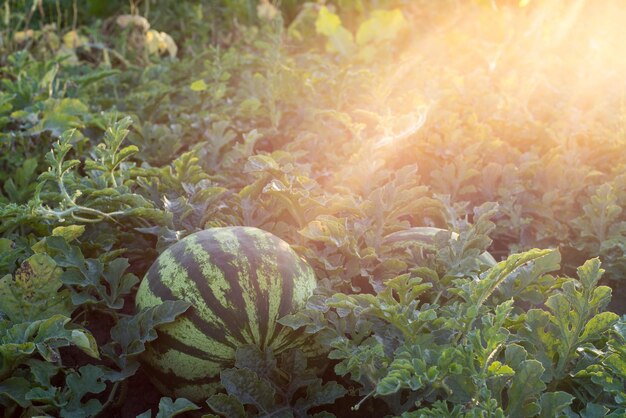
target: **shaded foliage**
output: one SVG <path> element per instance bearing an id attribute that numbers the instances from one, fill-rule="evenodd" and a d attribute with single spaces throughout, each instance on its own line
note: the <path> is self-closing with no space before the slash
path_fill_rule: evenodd
<path id="1" fill-rule="evenodd" d="M 260 227 L 288 241 L 314 268 L 320 285 L 305 310 L 281 319 L 284 325 L 312 334 L 324 356 L 307 359 L 296 349 L 278 357 L 250 346 L 238 350 L 236 363 L 221 373 L 222 391 L 198 406 L 184 399 L 162 398 L 159 405 L 146 405 L 142 417 L 169 417 L 197 410 L 227 416 L 327 416 L 376 411 L 404 417 L 556 417 L 623 416 L 626 412 L 626 319 L 608 310 L 612 286 L 617 292 L 626 271 L 626 192 L 622 64 L 615 61 L 611 72 L 600 67 L 606 58 L 586 41 L 601 9 L 587 3 L 584 9 L 540 2 L 473 1 L 462 7 L 453 1 L 342 1 L 318 3 L 223 0 L 218 2 L 135 1 L 112 10 L 116 2 L 87 1 L 73 16 L 71 0 L 32 2 L 7 1 L 0 36 L 0 403 L 7 415 L 89 416 L 121 412 L 129 379 L 140 370 L 139 355 L 158 335 L 158 326 L 171 322 L 190 306 L 176 302 L 133 313 L 135 287 L 159 253 L 188 234 L 215 226 L 242 225 Z M 561 21 L 571 22 L 569 37 L 556 22 L 541 34 L 526 30 L 539 19 Z"/>

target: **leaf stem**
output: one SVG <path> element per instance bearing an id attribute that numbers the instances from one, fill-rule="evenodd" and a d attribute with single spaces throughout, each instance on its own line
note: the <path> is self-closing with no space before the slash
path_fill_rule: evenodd
<path id="1" fill-rule="evenodd" d="M 351 410 L 355 411 L 359 411 L 358 410 L 363 403 L 370 397 L 374 395 L 376 391 L 376 388 L 375 388 L 371 391 L 355 405 L 352 408 L 351 406 Z"/>

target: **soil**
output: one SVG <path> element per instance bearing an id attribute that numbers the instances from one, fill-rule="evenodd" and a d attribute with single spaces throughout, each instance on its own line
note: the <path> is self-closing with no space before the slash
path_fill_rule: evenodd
<path id="1" fill-rule="evenodd" d="M 150 382 L 147 375 L 140 369 L 137 373 L 125 382 L 125 386 L 120 390 L 120 398 L 118 402 L 120 406 L 109 411 L 111 418 L 134 418 L 138 415 L 154 407 L 152 416 L 156 416 L 156 411 L 161 395 Z"/>

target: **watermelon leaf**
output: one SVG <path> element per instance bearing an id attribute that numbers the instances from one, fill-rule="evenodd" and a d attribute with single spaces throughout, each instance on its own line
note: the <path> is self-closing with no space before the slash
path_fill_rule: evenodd
<path id="1" fill-rule="evenodd" d="M 272 353 L 271 349 L 269 349 L 264 352 L 254 345 L 245 345 L 237 349 L 235 359 L 235 367 L 241 369 L 245 368 L 251 370 L 259 376 L 266 378 L 271 378 L 272 373 L 274 373 L 277 365 L 276 359 Z"/>
<path id="2" fill-rule="evenodd" d="M 323 384 L 313 371 L 307 367 L 307 361 L 301 350 L 297 349 L 288 350 L 276 358 L 270 350 L 263 352 L 256 346 L 241 346 L 236 353 L 236 367 L 222 371 L 219 377 L 228 394 L 215 394 L 206 402 L 213 411 L 227 417 L 259 416 L 294 417 L 303 418 L 308 416 L 309 409 L 332 403 L 347 393 L 344 387 L 333 381 Z M 259 415 L 250 415 L 243 405 L 252 405 Z M 306 394 L 299 389 L 307 388 Z"/>
<path id="3" fill-rule="evenodd" d="M 126 272 L 130 264 L 127 259 L 119 258 L 105 261 L 106 257 L 99 259 L 85 259 L 79 247 L 69 244 L 66 238 L 60 231 L 58 235 L 49 236 L 37 243 L 37 250 L 51 255 L 58 266 L 65 268 L 60 277 L 61 282 L 69 287 L 72 293 L 72 302 L 76 305 L 101 303 L 112 309 L 118 310 L 124 308 L 124 298 L 140 280 L 133 274 Z M 39 257 L 45 254 L 38 254 Z"/>
<path id="4" fill-rule="evenodd" d="M 60 414 L 63 417 L 76 417 L 80 418 L 92 416 L 101 411 L 103 406 L 99 400 L 95 399 L 90 399 L 83 403 L 82 400 L 87 394 L 97 394 L 103 392 L 106 388 L 105 379 L 106 381 L 105 372 L 101 367 L 93 365 L 87 365 L 80 368 L 78 372 L 73 372 L 66 377 L 66 383 L 67 387 L 64 392 L 65 404 L 61 409 Z"/>
<path id="5" fill-rule="evenodd" d="M 211 409 L 220 414 L 227 417 L 239 418 L 243 418 L 246 416 L 244 406 L 239 401 L 236 396 L 219 393 L 211 396 L 206 402 Z"/>
<path id="6" fill-rule="evenodd" d="M 159 402 L 159 407 L 156 418 L 171 418 L 178 415 L 183 414 L 183 413 L 200 409 L 200 407 L 185 398 L 180 398 L 173 400 L 168 397 L 162 397 Z M 139 418 L 151 418 L 153 413 L 149 410 L 136 417 Z"/>
<path id="7" fill-rule="evenodd" d="M 16 271 L 14 276 L 8 274 L 0 279 L 0 311 L 13 322 L 18 323 L 45 319 L 57 314 L 68 316 L 72 313 L 73 309 L 70 299 L 69 289 L 60 290 L 63 284 L 60 279 L 62 271 L 50 256 L 43 254 L 35 254 L 23 262 L 20 268 Z"/>
<path id="8" fill-rule="evenodd" d="M 69 326 L 70 318 L 58 314 L 46 319 L 16 324 L 12 324 L 7 321 L 0 321 L 0 357 L 3 361 L 0 365 L 0 378 L 5 377 L 24 360 L 35 353 L 40 354 L 46 361 L 57 362 L 61 359 L 59 348 L 75 345 L 91 357 L 99 358 L 98 349 L 94 338 L 89 331 Z"/>
<path id="9" fill-rule="evenodd" d="M 545 385 L 540 379 L 544 369 L 541 363 L 536 360 L 524 360 L 518 367 L 511 383 L 511 387 L 508 392 L 509 398 L 509 403 L 506 411 L 508 415 L 515 418 L 520 417 L 534 416 L 541 410 L 536 402 L 537 396 L 545 389 Z"/>
<path id="10" fill-rule="evenodd" d="M 289 350 L 282 354 L 279 359 L 280 370 L 289 375 L 290 379 L 287 386 L 284 390 L 287 398 L 292 398 L 299 389 L 313 385 L 321 382 L 313 372 L 307 369 L 307 361 L 302 351 L 298 349 Z"/>
<path id="11" fill-rule="evenodd" d="M 321 384 L 321 380 L 317 379 L 315 382 L 307 387 L 307 396 L 298 400 L 295 405 L 295 410 L 299 416 L 307 416 L 307 411 L 312 408 L 315 407 L 328 404 L 332 404 L 338 399 L 348 394 L 345 388 L 334 381 L 329 382 L 323 385 Z"/>
<path id="12" fill-rule="evenodd" d="M 595 403 L 589 403 L 580 413 L 581 418 L 601 418 L 606 416 L 609 411 L 609 409 L 603 405 Z"/>
<path id="13" fill-rule="evenodd" d="M 574 398 L 573 396 L 565 392 L 560 391 L 558 392 L 546 392 L 541 395 L 540 402 L 541 412 L 539 416 L 541 418 L 550 418 L 559 417 L 562 412 L 571 404 Z"/>
<path id="14" fill-rule="evenodd" d="M 619 316 L 611 312 L 600 312 L 608 303 L 611 296 L 611 289 L 605 286 L 596 286 L 604 271 L 600 266 L 598 258 L 586 261 L 578 270 L 579 280 L 570 279 L 562 283 L 561 288 L 548 297 L 545 304 L 549 310 L 532 309 L 527 312 L 527 324 L 520 332 L 520 336 L 526 341 L 533 344 L 537 353 L 536 358 L 541 361 L 546 370 L 542 379 L 546 381 L 553 379 L 560 381 L 567 378 L 568 372 L 581 355 L 580 349 L 594 342 L 605 338 L 607 334 L 619 320 Z M 554 357 L 558 359 L 557 363 L 553 364 Z"/>
<path id="15" fill-rule="evenodd" d="M 245 369 L 231 369 L 223 370 L 220 374 L 220 379 L 222 384 L 228 393 L 236 397 L 244 404 L 249 404 L 255 406 L 260 413 L 266 415 L 271 411 L 275 404 L 274 398 L 276 393 L 275 389 L 265 380 L 258 377 L 258 375 L 252 371 L 244 368 Z"/>
<path id="16" fill-rule="evenodd" d="M 120 318 L 116 325 L 110 331 L 112 341 L 102 348 L 103 353 L 114 361 L 121 371 L 120 380 L 133 375 L 139 367 L 137 356 L 145 351 L 145 344 L 156 339 L 158 335 L 155 328 L 160 325 L 173 322 L 177 316 L 186 311 L 192 305 L 184 301 L 166 301 L 161 304 L 153 307 L 143 309 L 133 316 Z"/>
<path id="17" fill-rule="evenodd" d="M 107 305 L 112 309 L 122 309 L 124 305 L 123 295 L 129 294 L 133 286 L 137 284 L 139 280 L 133 273 L 125 273 L 129 266 L 128 260 L 124 258 L 118 258 L 107 263 L 102 274 L 106 284 L 104 289 L 99 293 Z M 108 291 L 103 290 L 108 288 Z"/>
<path id="18" fill-rule="evenodd" d="M 10 404 L 4 403 L 9 399 L 16 403 L 22 407 L 28 406 L 30 402 L 26 399 L 26 395 L 31 389 L 31 382 L 24 378 L 20 377 L 10 377 L 0 382 L 0 405 L 8 406 Z"/>

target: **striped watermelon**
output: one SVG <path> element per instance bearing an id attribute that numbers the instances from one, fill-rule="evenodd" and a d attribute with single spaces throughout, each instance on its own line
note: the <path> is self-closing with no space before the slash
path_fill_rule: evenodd
<path id="1" fill-rule="evenodd" d="M 159 337 L 148 345 L 142 360 L 153 383 L 166 395 L 201 401 L 205 399 L 218 387 L 219 371 L 233 366 L 236 347 L 245 344 L 255 344 L 262 348 L 271 347 L 276 354 L 301 342 L 301 335 L 278 324 L 276 319 L 302 308 L 316 286 L 316 279 L 310 266 L 296 254 L 286 242 L 263 230 L 249 227 L 225 227 L 209 229 L 190 235 L 163 252 L 150 269 L 140 285 L 136 298 L 136 307 L 141 308 L 157 305 L 166 300 L 186 300 L 193 306 L 174 322 L 158 328 Z"/>

